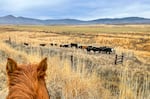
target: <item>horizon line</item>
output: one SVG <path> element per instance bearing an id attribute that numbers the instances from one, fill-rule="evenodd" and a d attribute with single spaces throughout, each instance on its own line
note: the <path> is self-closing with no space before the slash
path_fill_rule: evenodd
<path id="1" fill-rule="evenodd" d="M 150 19 L 150 18 L 137 16 L 132 16 L 118 17 L 103 17 L 92 19 L 85 20 L 76 18 L 47 18 L 43 19 L 41 18 L 37 18 L 25 16 L 18 16 L 10 14 L 8 14 L 6 15 L 0 16 L 1 17 L 5 17 L 10 16 L 18 18 L 20 17 L 33 19 L 42 20 L 64 20 L 62 19 L 66 20 L 64 19 L 70 19 L 71 20 L 72 19 L 73 20 L 86 21 L 96 20 L 101 19 L 115 19 L 128 18 L 139 18 Z"/>

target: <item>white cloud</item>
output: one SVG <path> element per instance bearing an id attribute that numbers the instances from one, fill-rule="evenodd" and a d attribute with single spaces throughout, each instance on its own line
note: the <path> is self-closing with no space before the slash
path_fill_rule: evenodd
<path id="1" fill-rule="evenodd" d="M 8 14 L 12 14 L 18 16 L 25 16 L 35 18 L 47 19 L 50 18 L 73 18 L 87 20 L 101 18 L 109 18 L 122 17 L 135 16 L 150 17 L 150 4 L 149 0 L 114 0 L 116 1 L 112 0 L 0 0 L 0 15 L 3 16 Z"/>
<path id="2" fill-rule="evenodd" d="M 87 12 L 87 16 L 86 17 L 82 17 L 82 19 L 87 20 L 102 18 L 114 18 L 129 17 L 133 16 L 137 17 L 135 16 L 141 17 L 150 18 L 150 8 L 149 4 L 142 4 L 139 2 L 135 2 L 133 3 L 129 3 L 127 6 L 127 4 L 115 6 L 113 5 L 114 6 L 109 6 L 101 8 L 101 6 L 100 6 L 88 13 Z"/>
<path id="3" fill-rule="evenodd" d="M 1 8 L 0 9 L 2 9 L 6 11 L 14 12 L 28 10 L 28 9 L 37 8 L 43 6 L 47 6 L 52 7 L 57 6 L 69 0 L 2 0 L 4 1 L 0 1 L 0 4 Z"/>

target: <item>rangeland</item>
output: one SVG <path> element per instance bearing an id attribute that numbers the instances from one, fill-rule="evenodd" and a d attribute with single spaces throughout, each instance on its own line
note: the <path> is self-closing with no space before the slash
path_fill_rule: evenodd
<path id="1" fill-rule="evenodd" d="M 88 25 L 56 26 L 27 26 L 1 25 L 0 28 L 0 59 L 1 63 L 0 78 L 1 81 L 0 86 L 1 90 L 0 94 L 3 99 L 5 97 L 4 93 L 7 94 L 7 90 L 6 73 L 5 68 L 7 57 L 11 57 L 20 62 L 20 63 L 35 62 L 46 56 L 48 57 L 48 65 L 47 76 L 46 81 L 49 93 L 52 99 L 58 98 L 67 99 L 111 99 L 109 98 L 118 99 L 149 99 L 150 97 L 149 92 L 150 94 L 150 25 Z M 94 46 L 98 47 L 103 46 L 107 46 L 115 49 L 115 52 L 110 54 L 100 53 L 94 53 L 92 52 L 88 53 L 84 50 L 73 48 L 60 48 L 59 45 L 64 44 L 69 44 L 72 43 L 76 43 L 80 45 L 89 46 Z M 122 55 L 123 52 L 124 58 L 123 63 L 115 65 L 114 63 L 115 59 L 115 54 Z M 51 44 L 58 44 L 55 46 L 51 46 Z M 70 57 L 73 56 L 73 58 Z"/>

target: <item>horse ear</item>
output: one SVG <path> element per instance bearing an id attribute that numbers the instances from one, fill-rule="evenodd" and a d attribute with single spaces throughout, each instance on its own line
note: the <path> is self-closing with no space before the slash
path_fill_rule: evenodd
<path id="1" fill-rule="evenodd" d="M 37 69 L 39 77 L 40 76 L 44 76 L 47 69 L 47 58 L 44 58 L 39 64 Z"/>
<path id="2" fill-rule="evenodd" d="M 11 73 L 13 73 L 17 68 L 17 64 L 13 59 L 9 58 L 7 60 L 6 70 L 8 74 Z"/>

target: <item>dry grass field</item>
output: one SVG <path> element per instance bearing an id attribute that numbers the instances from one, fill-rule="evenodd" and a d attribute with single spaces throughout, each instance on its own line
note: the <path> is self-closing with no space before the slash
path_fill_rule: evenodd
<path id="1" fill-rule="evenodd" d="M 115 99 L 150 99 L 150 35 L 150 25 L 88 25 L 56 26 L 31 26 L 1 25 L 0 28 L 0 99 L 4 99 L 8 92 L 7 87 L 7 79 L 6 75 L 5 68 L 7 57 L 13 58 L 20 63 L 37 62 L 43 58 L 48 56 L 48 68 L 46 81 L 49 92 L 51 99 Z M 60 48 L 59 45 L 62 44 L 69 44 L 72 43 L 76 43 L 80 45 L 107 46 L 115 49 L 115 53 L 110 54 L 98 53 L 88 53 L 84 50 L 72 48 Z M 115 54 L 120 55 L 123 53 L 124 57 L 124 60 L 122 64 L 115 65 L 114 62 L 115 58 Z M 50 43 L 59 44 L 56 46 L 50 46 Z M 70 58 L 71 55 L 73 55 L 73 64 Z M 43 47 L 39 46 L 39 44 L 47 44 Z M 23 43 L 28 43 L 28 46 L 23 45 Z"/>

